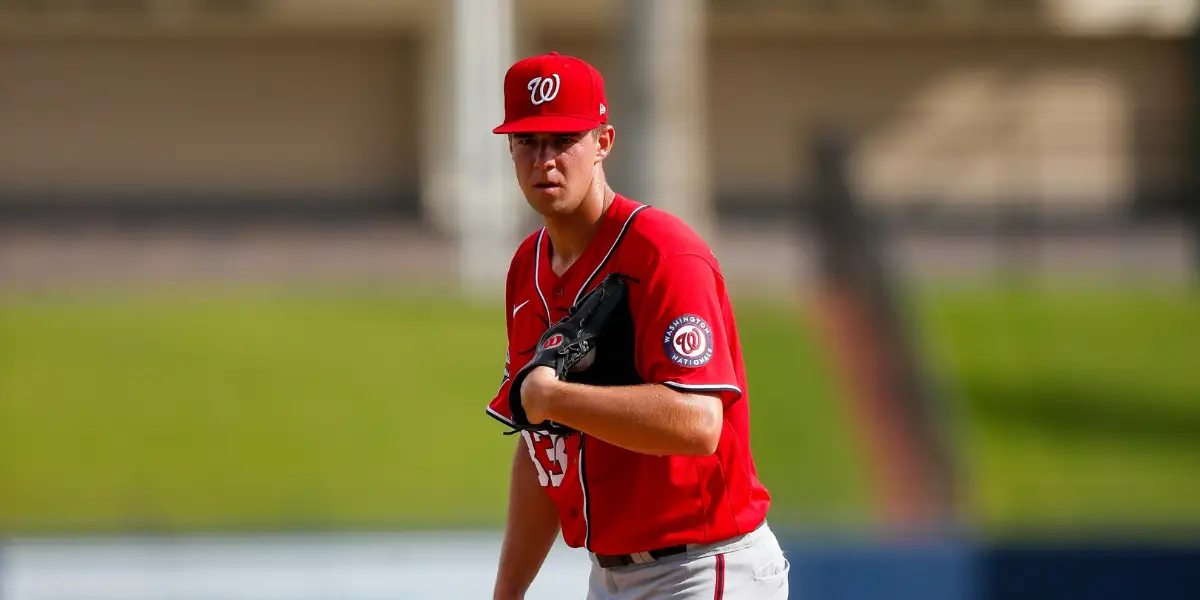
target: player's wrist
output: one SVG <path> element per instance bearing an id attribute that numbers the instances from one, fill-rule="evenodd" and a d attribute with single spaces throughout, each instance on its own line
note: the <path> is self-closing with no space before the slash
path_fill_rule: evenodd
<path id="1" fill-rule="evenodd" d="M 534 368 L 525 378 L 520 389 L 522 406 L 530 423 L 539 423 L 551 418 L 548 413 L 551 404 L 550 400 L 555 386 L 561 383 L 558 379 L 553 369 L 543 366 Z"/>
<path id="2" fill-rule="evenodd" d="M 524 600 L 527 592 L 532 582 L 533 574 L 522 576 L 516 573 L 504 573 L 502 572 L 495 582 L 493 592 L 493 600 Z"/>
<path id="3" fill-rule="evenodd" d="M 524 593 L 519 591 L 502 589 L 497 588 L 493 595 L 493 600 L 524 600 Z"/>

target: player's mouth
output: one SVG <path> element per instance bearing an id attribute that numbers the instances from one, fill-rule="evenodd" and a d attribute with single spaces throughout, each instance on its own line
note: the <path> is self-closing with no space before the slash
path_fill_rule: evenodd
<path id="1" fill-rule="evenodd" d="M 554 189 L 561 187 L 559 184 L 547 182 L 535 184 L 536 188 L 545 190 Z"/>

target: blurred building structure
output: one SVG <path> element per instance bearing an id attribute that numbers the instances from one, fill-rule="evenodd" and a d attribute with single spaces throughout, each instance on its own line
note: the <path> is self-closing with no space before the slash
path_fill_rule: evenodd
<path id="1" fill-rule="evenodd" d="M 651 0 L 594 0 L 584 4 L 523 0 L 0 0 L 0 214 L 10 219 L 33 216 L 208 215 L 245 219 L 255 215 L 312 216 L 319 220 L 401 218 L 477 243 L 463 255 L 484 274 L 506 259 L 511 240 L 528 229 L 500 140 L 489 129 L 501 118 L 500 82 L 506 65 L 520 56 L 552 50 L 584 57 L 606 73 L 619 148 L 609 171 L 619 190 L 676 211 L 702 230 L 741 220 L 756 223 L 790 214 L 811 177 L 803 158 L 809 139 L 828 124 L 846 128 L 856 139 L 855 175 L 866 202 L 893 213 L 952 218 L 1004 214 L 1014 206 L 1041 214 L 1104 215 L 1139 207 L 1180 206 L 1188 185 L 1197 92 L 1188 44 L 1198 10 L 1190 0 Z"/>

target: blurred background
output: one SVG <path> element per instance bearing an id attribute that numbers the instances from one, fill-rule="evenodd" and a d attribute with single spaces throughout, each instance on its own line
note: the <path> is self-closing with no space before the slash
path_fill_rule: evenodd
<path id="1" fill-rule="evenodd" d="M 677 213 L 709 239 L 729 281 L 743 340 L 759 472 L 775 499 L 769 520 L 789 552 L 793 598 L 1183 598 L 1200 586 L 1200 87 L 1200 41 L 1194 0 L 458 0 L 0 0 L 0 599 L 489 598 L 506 506 L 512 442 L 484 412 L 504 369 L 503 276 L 516 243 L 540 225 L 514 185 L 504 139 L 490 132 L 502 119 L 501 79 L 513 60 L 551 50 L 584 58 L 604 72 L 617 143 L 606 170 L 616 191 Z M 557 546 L 529 598 L 584 597 L 588 558 Z"/>

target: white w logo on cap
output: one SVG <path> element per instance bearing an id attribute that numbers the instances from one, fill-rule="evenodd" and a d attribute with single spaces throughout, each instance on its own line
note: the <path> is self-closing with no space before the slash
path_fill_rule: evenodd
<path id="1" fill-rule="evenodd" d="M 531 101 L 535 106 L 552 100 L 556 97 L 560 87 L 560 76 L 556 73 L 546 78 L 539 76 L 530 80 L 527 86 L 531 93 Z"/>

